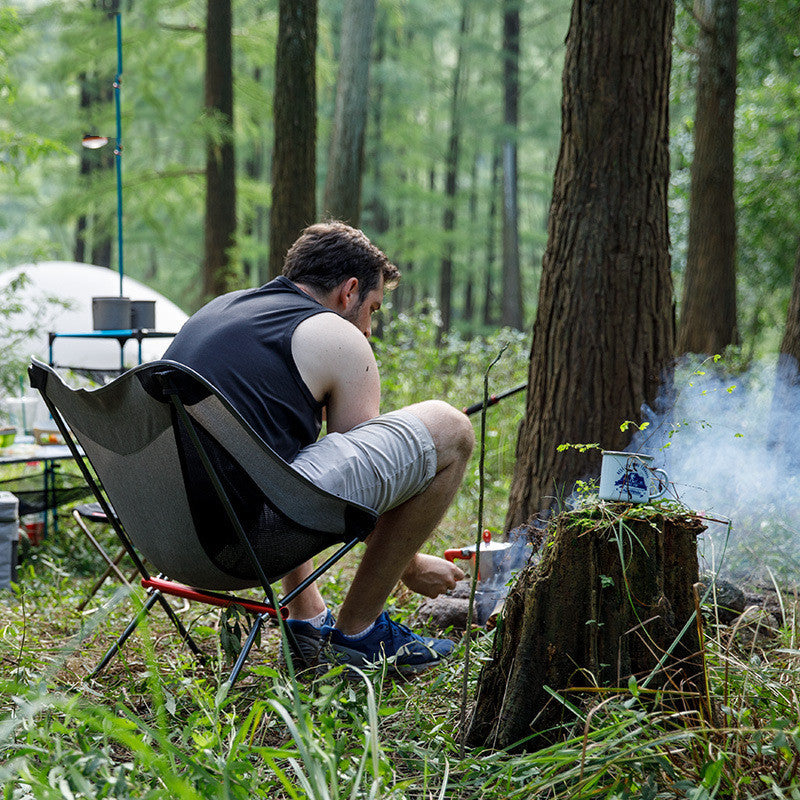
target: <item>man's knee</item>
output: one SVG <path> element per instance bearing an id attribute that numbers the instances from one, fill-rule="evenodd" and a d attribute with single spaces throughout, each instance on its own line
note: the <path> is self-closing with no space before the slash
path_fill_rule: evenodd
<path id="1" fill-rule="evenodd" d="M 471 455 L 475 442 L 475 433 L 471 422 L 465 414 L 448 403 L 438 400 L 427 400 L 407 408 L 422 420 L 430 432 L 437 450 L 440 462 L 440 467 L 454 460 L 466 461 Z"/>

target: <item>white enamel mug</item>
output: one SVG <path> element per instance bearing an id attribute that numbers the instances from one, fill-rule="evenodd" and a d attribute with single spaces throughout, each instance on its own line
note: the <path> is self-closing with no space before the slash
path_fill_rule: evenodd
<path id="1" fill-rule="evenodd" d="M 613 451 L 603 451 L 599 490 L 599 499 L 635 503 L 646 503 L 661 497 L 666 493 L 669 485 L 669 478 L 664 470 L 652 467 L 653 456 L 644 454 Z"/>

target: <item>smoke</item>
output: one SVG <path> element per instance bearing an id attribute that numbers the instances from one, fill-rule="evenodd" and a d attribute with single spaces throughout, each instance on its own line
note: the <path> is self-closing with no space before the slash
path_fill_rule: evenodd
<path id="1" fill-rule="evenodd" d="M 775 364 L 757 364 L 742 374 L 728 374 L 712 360 L 699 365 L 682 365 L 677 372 L 673 397 L 659 399 L 655 406 L 667 409 L 660 415 L 645 407 L 642 412 L 649 425 L 636 434 L 628 450 L 654 455 L 654 466 L 667 470 L 671 484 L 669 496 L 708 519 L 708 529 L 698 542 L 702 566 L 735 579 L 743 579 L 756 584 L 776 580 L 795 583 L 800 572 L 800 463 L 795 454 L 800 453 L 800 407 L 797 388 L 785 390 L 779 402 L 775 403 Z"/>

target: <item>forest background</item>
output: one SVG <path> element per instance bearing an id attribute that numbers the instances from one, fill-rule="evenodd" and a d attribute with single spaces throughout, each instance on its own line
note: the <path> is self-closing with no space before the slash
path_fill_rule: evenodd
<path id="1" fill-rule="evenodd" d="M 560 129 L 561 71 L 571 3 L 559 0 L 520 4 L 518 124 L 510 126 L 504 105 L 503 15 L 497 2 L 448 0 L 434 4 L 401 0 L 377 4 L 370 72 L 359 225 L 404 269 L 402 288 L 394 294 L 391 314 L 410 309 L 420 300 L 431 300 L 447 310 L 442 324 L 466 334 L 484 333 L 505 322 L 528 330 L 534 315 Z M 2 10 L 3 40 L 0 70 L 0 269 L 42 259 L 79 260 L 116 267 L 115 183 L 111 148 L 94 152 L 80 149 L 85 133 L 114 134 L 112 85 L 117 57 L 113 17 L 99 1 L 80 3 L 16 2 Z M 125 272 L 159 290 L 190 313 L 204 301 L 204 202 L 207 146 L 225 138 L 224 124 L 204 107 L 205 4 L 198 2 L 159 3 L 139 0 L 122 4 L 123 57 L 122 114 Z M 797 10 L 789 0 L 740 2 L 738 84 L 735 129 L 738 326 L 745 360 L 776 351 L 786 316 L 800 220 L 800 80 L 800 34 Z M 278 25 L 278 4 L 241 0 L 233 4 L 233 135 L 236 182 L 236 229 L 227 286 L 257 285 L 268 279 L 274 72 Z M 678 2 L 671 83 L 671 175 L 669 204 L 673 275 L 678 299 L 686 258 L 698 23 L 689 2 Z M 318 6 L 316 178 L 318 215 L 322 216 L 342 32 L 342 4 L 322 0 Z M 522 323 L 503 309 L 502 299 L 510 294 L 502 227 L 502 142 L 514 141 L 518 154 L 518 228 Z"/>
<path id="2" fill-rule="evenodd" d="M 66 796 L 63 787 L 92 785 L 98 797 L 131 785 L 130 795 L 169 796 L 279 796 L 303 796 L 284 778 L 289 769 L 321 775 L 337 790 L 308 796 L 346 796 L 361 781 L 367 753 L 375 754 L 369 780 L 393 786 L 398 796 L 521 797 L 657 796 L 657 780 L 671 796 L 781 796 L 779 786 L 795 787 L 800 748 L 796 709 L 797 605 L 788 606 L 770 652 L 753 638 L 738 649 L 732 632 L 712 624 L 707 644 L 713 696 L 726 698 L 724 726 L 684 730 L 675 718 L 660 719 L 625 697 L 578 721 L 567 744 L 522 758 L 463 752 L 456 737 L 458 663 L 414 686 L 359 687 L 307 695 L 274 672 L 275 642 L 249 684 L 225 705 L 214 696 L 215 672 L 198 675 L 164 635 L 130 645 L 117 671 L 88 700 L 62 687 L 80 685 L 107 632 L 95 616 L 65 651 L 64 642 L 78 628 L 77 599 L 97 568 L 73 536 L 27 556 L 18 603 L 2 607 L 0 625 L 7 716 L 1 721 L 0 744 L 14 758 L 0 759 L 0 775 L 11 796 Z M 234 143 L 237 225 L 226 287 L 257 285 L 269 275 L 277 3 L 233 3 L 233 137 L 226 136 L 224 121 L 204 107 L 206 11 L 223 3 L 90 0 L 83 3 L 19 2 L 0 8 L 0 268 L 40 259 L 84 260 L 116 268 L 115 183 L 109 148 L 93 155 L 79 146 L 84 133 L 113 135 L 114 7 L 123 10 L 122 132 L 126 273 L 153 286 L 191 312 L 206 294 L 206 175 L 208 150 Z M 474 391 L 498 341 L 490 335 L 503 322 L 529 331 L 534 316 L 560 132 L 561 73 L 571 2 L 549 0 L 520 4 L 518 119 L 509 124 L 504 15 L 513 5 L 478 0 L 400 1 L 376 4 L 359 224 L 402 268 L 406 277 L 386 310 L 395 320 L 375 348 L 393 367 L 383 371 L 387 401 L 408 402 L 411 389 L 453 398 Z M 738 20 L 738 86 L 734 141 L 739 349 L 727 355 L 728 365 L 775 357 L 783 330 L 798 242 L 800 96 L 798 7 L 788 0 L 740 0 Z M 695 6 L 678 1 L 671 78 L 671 176 L 669 195 L 672 267 L 679 313 L 687 251 L 699 24 Z M 342 39 L 348 28 L 339 3 L 318 3 L 316 61 L 316 207 L 323 215 Z M 505 318 L 502 299 L 512 294 L 502 240 L 502 143 L 517 147 L 522 323 Z M 499 528 L 513 446 L 513 415 L 507 412 L 491 446 L 488 519 Z M 458 544 L 474 523 L 475 485 L 458 500 L 436 544 Z M 493 374 L 503 387 L 526 369 L 521 333 Z M 431 326 L 413 324 L 424 309 L 438 309 L 447 347 L 435 340 Z M 210 650 L 219 639 L 218 624 L 193 620 Z M 489 637 L 480 636 L 473 670 L 488 657 Z M 792 571 L 796 565 L 771 543 L 768 552 Z M 325 590 L 340 599 L 343 583 L 334 575 Z M 392 750 L 380 756 L 379 731 Z M 479 343 L 477 334 L 490 334 L 486 350 Z"/>

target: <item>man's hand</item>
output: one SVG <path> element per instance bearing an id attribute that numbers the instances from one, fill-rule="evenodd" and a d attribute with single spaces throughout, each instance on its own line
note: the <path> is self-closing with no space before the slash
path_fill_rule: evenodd
<path id="1" fill-rule="evenodd" d="M 410 590 L 432 598 L 456 586 L 456 582 L 464 578 L 465 574 L 458 566 L 442 558 L 426 554 L 417 553 L 412 559 L 402 576 L 402 581 Z"/>

